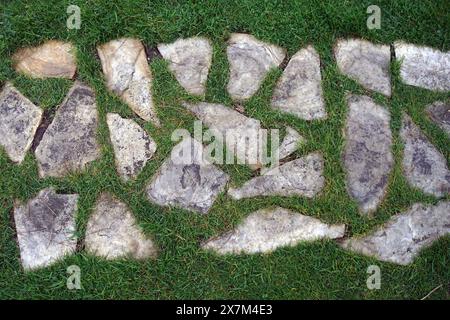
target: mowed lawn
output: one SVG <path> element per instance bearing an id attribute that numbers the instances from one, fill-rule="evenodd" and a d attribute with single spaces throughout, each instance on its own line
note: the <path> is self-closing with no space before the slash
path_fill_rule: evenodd
<path id="1" fill-rule="evenodd" d="M 49 299 L 240 299 L 418 299 L 442 284 L 429 298 L 448 299 L 450 278 L 450 237 L 443 238 L 422 252 L 411 266 L 399 266 L 343 251 L 334 241 L 323 241 L 286 248 L 264 255 L 220 256 L 201 250 L 199 244 L 208 238 L 234 228 L 250 212 L 272 206 L 282 206 L 331 223 L 349 224 L 349 236 L 369 232 L 417 202 L 435 204 L 439 200 L 410 187 L 401 173 L 402 144 L 398 136 L 401 114 L 406 111 L 449 161 L 450 138 L 426 117 L 424 109 L 427 104 L 450 97 L 449 93 L 436 93 L 402 84 L 399 79 L 399 63 L 392 63 L 393 94 L 391 98 L 370 92 L 338 72 L 332 51 L 337 38 L 362 37 L 376 43 L 391 44 L 397 39 L 446 51 L 450 49 L 450 2 L 446 0 L 342 1 L 323 0 L 271 1 L 242 0 L 204 1 L 134 1 L 102 0 L 92 1 L 0 0 L 0 84 L 11 81 L 21 92 L 44 110 L 46 117 L 51 118 L 73 82 L 59 79 L 37 80 L 14 73 L 11 57 L 18 48 L 40 44 L 49 38 L 71 41 L 77 49 L 77 79 L 89 85 L 96 91 L 100 122 L 98 140 L 102 147 L 102 156 L 83 173 L 60 179 L 39 179 L 35 155 L 30 151 L 21 165 L 14 165 L 0 149 L 0 299 Z M 159 42 L 169 43 L 180 37 L 203 36 L 209 38 L 214 46 L 213 62 L 208 79 L 205 101 L 234 106 L 226 90 L 229 66 L 226 56 L 226 41 L 232 32 L 244 32 L 287 49 L 289 56 L 311 43 L 320 54 L 324 93 L 328 115 L 328 120 L 309 122 L 273 111 L 269 106 L 273 88 L 282 71 L 272 71 L 256 95 L 243 105 L 247 115 L 259 119 L 265 128 L 279 128 L 283 134 L 287 124 L 299 131 L 308 141 L 295 153 L 298 157 L 317 150 L 324 154 L 326 186 L 317 199 L 264 197 L 235 201 L 222 193 L 207 216 L 178 209 L 163 208 L 149 202 L 144 193 L 145 187 L 176 143 L 171 141 L 171 134 L 178 127 L 193 131 L 193 117 L 180 105 L 183 100 L 201 101 L 185 93 L 168 69 L 165 61 L 155 55 L 150 62 L 154 80 L 154 100 L 162 125 L 160 129 L 138 118 L 125 104 L 107 91 L 96 51 L 96 45 L 124 36 L 140 38 L 151 52 Z M 372 219 L 361 216 L 354 201 L 347 194 L 341 158 L 344 144 L 343 129 L 347 108 L 344 97 L 347 92 L 369 95 L 390 110 L 394 142 L 395 168 L 391 176 L 387 196 Z M 14 200 L 26 201 L 48 186 L 54 186 L 59 193 L 76 193 L 80 195 L 77 225 L 80 242 L 78 253 L 50 267 L 26 273 L 21 268 L 12 215 Z M 104 191 L 108 191 L 128 205 L 147 234 L 152 235 L 161 251 L 156 261 L 107 261 L 85 254 L 82 242 L 87 221 L 97 198 Z M 134 120 L 147 130 L 158 145 L 157 153 L 134 182 L 124 183 L 117 176 L 106 120 L 109 111 Z M 231 175 L 231 184 L 240 185 L 254 175 L 248 168 L 238 165 L 223 165 L 222 169 Z M 71 3 L 81 7 L 81 30 L 66 29 L 67 8 Z M 381 268 L 381 290 L 367 290 L 367 267 L 374 263 Z M 367 6 L 375 4 L 381 8 L 381 30 L 367 30 Z M 71 264 L 81 267 L 81 290 L 66 289 L 67 269 Z"/>

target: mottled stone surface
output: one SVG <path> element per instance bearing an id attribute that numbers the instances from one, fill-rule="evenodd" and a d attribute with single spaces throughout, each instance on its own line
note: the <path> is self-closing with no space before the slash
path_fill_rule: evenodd
<path id="1" fill-rule="evenodd" d="M 427 106 L 426 111 L 432 121 L 434 121 L 442 130 L 446 131 L 449 136 L 450 134 L 450 103 L 447 102 L 437 101 Z"/>
<path id="2" fill-rule="evenodd" d="M 64 195 L 56 194 L 52 188 L 41 190 L 36 197 L 25 204 L 15 204 L 14 217 L 20 251 L 21 262 L 25 270 L 29 270 L 48 266 L 67 255 L 75 252 L 77 243 L 75 232 L 76 225 L 74 216 L 77 209 L 78 194 Z"/>
<path id="3" fill-rule="evenodd" d="M 97 202 L 93 213 L 88 222 L 86 230 L 85 243 L 87 252 L 110 260 L 131 257 L 137 259 L 155 258 L 157 254 L 157 248 L 151 239 L 146 236 L 137 224 L 133 215 L 125 204 L 116 199 L 108 193 L 104 193 L 100 197 Z"/>
<path id="4" fill-rule="evenodd" d="M 227 55 L 230 66 L 230 75 L 227 87 L 228 92 L 233 99 L 238 100 L 244 100 L 248 99 L 256 93 L 266 76 L 269 70 L 279 66 L 284 59 L 286 54 L 284 49 L 278 47 L 258 40 L 253 36 L 245 34 L 233 33 L 230 38 L 227 49 Z"/>
<path id="5" fill-rule="evenodd" d="M 108 89 L 119 96 L 141 118 L 158 126 L 160 124 L 155 110 L 151 92 L 152 88 L 152 78 L 151 71 L 148 64 L 145 49 L 140 40 L 129 38 L 122 38 L 117 40 L 113 40 L 97 48 L 98 53 L 102 64 L 102 68 L 106 79 Z"/>
<path id="6" fill-rule="evenodd" d="M 96 134 L 98 122 L 98 116 L 94 93 L 91 88 L 77 81 L 70 90 L 64 101 L 56 112 L 54 120 L 47 129 L 43 136 L 41 141 L 35 152 L 38 163 L 40 177 L 61 177 L 71 172 L 83 171 L 87 164 L 97 159 L 100 155 L 99 146 L 96 139 Z"/>
<path id="7" fill-rule="evenodd" d="M 72 44 L 55 40 L 51 40 L 39 46 L 35 47 L 24 48 L 15 53 L 12 59 L 13 59 L 14 67 L 16 71 L 27 75 L 34 78 L 66 78 L 71 79 L 75 76 L 76 70 L 76 63 L 75 50 Z"/>
<path id="8" fill-rule="evenodd" d="M 287 126 L 286 129 L 286 134 L 279 147 L 279 158 L 280 160 L 284 159 L 289 156 L 297 150 L 301 144 L 305 143 L 306 140 L 295 130 L 291 127 Z"/>
<path id="9" fill-rule="evenodd" d="M 313 153 L 306 156 L 286 163 L 280 166 L 266 172 L 261 176 L 256 177 L 248 181 L 241 188 L 230 188 L 227 193 L 234 199 L 239 199 L 260 196 L 302 196 L 310 198 L 314 197 L 317 193 L 321 191 L 324 185 L 325 180 L 323 176 L 323 169 L 324 165 L 321 153 Z"/>
<path id="10" fill-rule="evenodd" d="M 212 250 L 219 254 L 239 254 L 244 253 L 249 254 L 270 252 L 280 247 L 290 246 L 294 246 L 301 242 L 308 242 L 326 238 L 331 239 L 340 238 L 344 236 L 345 230 L 345 225 L 328 225 L 317 219 L 300 214 L 283 208 L 278 207 L 274 209 L 262 209 L 251 214 L 239 225 L 233 230 L 218 237 L 210 239 L 201 246 L 205 249 Z"/>
<path id="11" fill-rule="evenodd" d="M 185 39 L 179 39 L 170 44 L 159 44 L 158 49 L 164 59 L 168 60 L 169 64 L 169 68 L 183 88 L 190 94 L 203 96 L 205 93 L 205 87 L 209 70 L 211 65 L 212 57 L 212 47 L 208 39 L 197 37 Z"/>
<path id="12" fill-rule="evenodd" d="M 431 90 L 440 91 L 450 91 L 450 52 L 442 52 L 433 48 L 416 46 L 412 44 L 408 44 L 401 42 L 394 43 L 396 59 L 402 61 L 400 72 L 400 76 L 403 82 L 409 85 L 420 87 Z"/>
<path id="13" fill-rule="evenodd" d="M 213 204 L 219 193 L 223 191 L 229 179 L 228 175 L 223 172 L 207 161 L 202 157 L 203 147 L 200 142 L 187 136 L 186 138 L 174 147 L 169 158 L 163 164 L 148 186 L 146 192 L 149 200 L 162 206 L 175 206 L 199 213 L 206 214 Z"/>
<path id="14" fill-rule="evenodd" d="M 373 100 L 366 96 L 348 95 L 347 100 L 349 110 L 346 123 L 345 132 L 346 143 L 343 158 L 345 168 L 347 172 L 347 188 L 350 196 L 356 200 L 362 213 L 368 214 L 375 210 L 382 200 L 386 192 L 390 173 L 393 167 L 394 160 L 391 149 L 392 143 L 392 136 L 390 128 L 390 113 L 383 107 L 374 103 Z"/>
<path id="15" fill-rule="evenodd" d="M 414 123 L 408 115 L 403 114 L 402 125 L 400 135 L 404 144 L 404 151 L 402 163 L 404 175 L 410 184 L 426 193 L 439 197 L 442 197 L 450 192 L 450 172 L 447 166 L 445 157 L 430 143 L 426 137 Z"/>
<path id="16" fill-rule="evenodd" d="M 137 123 L 132 120 L 122 118 L 118 114 L 108 113 L 107 116 L 107 123 L 109 128 L 111 141 L 114 151 L 116 168 L 119 174 L 125 181 L 136 178 L 142 170 L 149 159 L 151 159 L 157 148 L 156 144 L 143 128 L 140 127 Z"/>
<path id="17" fill-rule="evenodd" d="M 7 83 L 0 93 L 0 146 L 3 147 L 8 156 L 13 162 L 20 163 L 24 160 L 26 154 L 32 144 L 35 133 L 41 121 L 43 113 L 41 109 L 37 107 L 9 83 Z"/>
<path id="18" fill-rule="evenodd" d="M 415 257 L 419 254 L 421 249 L 430 245 L 440 237 L 450 234 L 450 202 L 441 202 L 434 206 L 419 204 L 414 204 L 410 209 L 405 212 L 392 217 L 386 224 L 367 236 L 349 239 L 343 242 L 342 246 L 346 249 L 382 260 L 398 264 L 405 265 L 412 263 Z"/>
<path id="19" fill-rule="evenodd" d="M 275 88 L 271 104 L 273 108 L 284 112 L 289 113 L 306 120 L 321 119 L 326 118 L 327 114 L 323 97 L 321 83 L 320 58 L 317 52 L 312 46 L 308 47 L 297 52 L 290 60 Z"/>
<path id="20" fill-rule="evenodd" d="M 361 84 L 364 88 L 378 92 L 387 96 L 391 96 L 390 69 L 390 45 L 376 45 L 367 41 L 358 39 L 347 39 L 338 41 L 335 48 L 335 57 L 339 68 L 341 72 Z"/>

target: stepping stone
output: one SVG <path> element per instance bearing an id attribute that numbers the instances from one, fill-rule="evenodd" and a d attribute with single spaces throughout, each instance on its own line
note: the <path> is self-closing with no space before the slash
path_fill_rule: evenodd
<path id="1" fill-rule="evenodd" d="M 391 96 L 390 67 L 391 54 L 389 45 L 376 45 L 367 41 L 358 39 L 338 40 L 335 49 L 335 56 L 339 70 L 344 74 L 356 81 L 366 89 L 375 91 L 387 96 Z"/>
<path id="2" fill-rule="evenodd" d="M 442 130 L 446 131 L 449 136 L 450 134 L 450 103 L 443 102 L 439 101 L 436 101 L 436 102 L 428 106 L 426 109 L 427 114 L 428 114 L 432 121 L 434 121 Z"/>
<path id="3" fill-rule="evenodd" d="M 24 159 L 27 152 L 31 147 L 35 133 L 41 121 L 43 112 L 9 83 L 6 83 L 0 95 L 0 145 L 5 151 L 11 160 L 16 163 L 21 163 Z"/>
<path id="4" fill-rule="evenodd" d="M 153 102 L 151 90 L 152 86 L 152 78 L 151 71 L 148 65 L 145 49 L 140 40 L 129 38 L 121 38 L 123 39 L 113 40 L 97 48 L 106 80 L 108 89 L 112 92 L 120 97 L 138 116 L 147 121 L 151 121 L 156 126 L 160 125 Z"/>
<path id="5" fill-rule="evenodd" d="M 260 41 L 248 34 L 233 33 L 230 38 L 227 49 L 227 55 L 230 66 L 230 76 L 227 88 L 229 94 L 235 100 L 246 100 L 253 96 L 258 90 L 270 69 L 278 67 L 283 61 L 286 54 L 285 50 L 277 46 Z"/>
<path id="6" fill-rule="evenodd" d="M 251 169 L 256 170 L 262 166 L 260 159 L 265 149 L 266 140 L 259 141 L 258 137 L 262 136 L 260 121 L 252 118 L 247 117 L 235 110 L 220 104 L 204 103 L 193 104 L 183 103 L 183 106 L 196 116 L 205 125 L 210 129 L 213 134 L 222 138 L 229 152 L 234 152 L 239 164 L 247 164 Z"/>
<path id="7" fill-rule="evenodd" d="M 380 260 L 394 263 L 404 265 L 410 264 L 423 248 L 430 246 L 433 242 L 439 238 L 450 234 L 450 202 L 441 202 L 434 206 L 417 203 L 405 212 L 392 217 L 386 224 L 367 236 L 349 239 L 343 242 L 342 247 L 349 250 L 368 256 L 374 257 Z"/>
<path id="8" fill-rule="evenodd" d="M 162 206 L 174 206 L 203 214 L 207 213 L 213 204 L 218 195 L 224 190 L 229 178 L 227 174 L 217 168 L 202 157 L 204 151 L 201 143 L 191 137 L 187 137 L 174 147 L 169 158 L 164 162 L 156 176 L 151 181 L 146 190 L 147 195 L 150 201 Z"/>
<path id="9" fill-rule="evenodd" d="M 263 209 L 250 214 L 237 228 L 218 237 L 212 238 L 201 246 L 205 249 L 212 250 L 221 255 L 228 254 L 245 254 L 266 253 L 271 252 L 280 247 L 294 246 L 302 242 L 310 242 L 322 239 L 331 239 L 342 238 L 345 233 L 345 225 L 328 225 L 317 219 L 294 212 L 283 208 L 278 207 L 274 209 Z"/>
<path id="10" fill-rule="evenodd" d="M 137 123 L 132 120 L 121 118 L 118 114 L 108 113 L 107 116 L 107 122 L 110 132 L 110 136 L 115 155 L 116 168 L 119 174 L 124 181 L 136 178 L 142 170 L 147 162 L 152 157 L 155 152 L 157 147 L 155 142 L 151 138 L 144 129 L 141 128 Z"/>
<path id="11" fill-rule="evenodd" d="M 110 260 L 130 257 L 137 259 L 156 258 L 157 252 L 157 248 L 151 239 L 147 238 L 141 229 L 136 223 L 135 218 L 126 205 L 116 199 L 107 193 L 103 193 L 100 197 L 96 204 L 93 215 L 89 219 L 86 230 L 85 244 L 87 253 L 94 255 Z"/>
<path id="12" fill-rule="evenodd" d="M 390 121 L 390 115 L 388 111 L 381 106 L 376 104 L 368 96 L 348 95 L 347 100 L 349 108 L 346 124 L 345 133 L 346 143 L 343 158 L 345 168 L 347 172 L 347 188 L 350 195 L 358 204 L 360 211 L 367 215 L 375 211 L 382 200 L 386 192 L 389 180 L 389 176 L 393 167 L 394 161 L 391 149 L 392 143 L 392 136 L 389 123 Z"/>
<path id="13" fill-rule="evenodd" d="M 445 157 L 430 143 L 426 137 L 414 123 L 408 115 L 403 114 L 402 125 L 400 135 L 404 144 L 404 153 L 402 163 L 404 175 L 411 185 L 421 190 L 425 193 L 433 195 L 437 197 L 442 197 L 450 193 L 450 172 L 447 166 Z"/>
<path id="14" fill-rule="evenodd" d="M 263 173 L 263 175 L 256 177 L 248 181 L 240 188 L 229 188 L 228 193 L 232 198 L 237 200 L 245 198 L 260 196 L 302 196 L 310 198 L 314 197 L 317 193 L 321 191 L 324 185 L 325 180 L 323 176 L 323 169 L 324 165 L 321 153 L 313 153 L 306 156 L 286 163 L 280 166 Z"/>
<path id="15" fill-rule="evenodd" d="M 100 155 L 100 151 L 99 146 L 96 140 L 96 133 L 98 122 L 98 116 L 94 93 L 91 88 L 77 81 L 72 87 L 62 104 L 56 112 L 54 120 L 47 129 L 43 136 L 41 141 L 35 152 L 38 163 L 40 177 L 62 177 L 69 173 L 83 171 L 87 164 L 97 159 Z"/>
<path id="16" fill-rule="evenodd" d="M 297 52 L 290 60 L 275 88 L 271 104 L 273 108 L 288 113 L 292 114 L 304 120 L 323 119 L 327 117 L 322 91 L 321 83 L 320 58 L 318 54 L 312 46 L 308 47 Z"/>
<path id="17" fill-rule="evenodd" d="M 279 160 L 282 160 L 286 158 L 296 151 L 299 147 L 301 143 L 302 144 L 306 142 L 305 138 L 304 138 L 295 130 L 291 127 L 287 126 L 286 129 L 286 134 L 278 150 L 279 154 Z"/>
<path id="18" fill-rule="evenodd" d="M 428 47 L 422 47 L 411 44 L 408 44 L 401 42 L 394 43 L 396 59 L 402 62 L 400 70 L 400 76 L 403 82 L 409 85 L 420 87 L 431 90 L 440 91 L 450 91 L 450 52 L 444 52 Z"/>
<path id="19" fill-rule="evenodd" d="M 70 195 L 63 195 L 57 194 L 53 188 L 48 188 L 39 192 L 37 196 L 26 204 L 20 204 L 16 203 L 14 210 L 14 217 L 20 251 L 21 262 L 25 270 L 30 270 L 48 266 L 68 255 L 76 251 L 77 240 L 75 234 L 76 227 L 75 218 L 75 214 L 77 207 L 78 195 L 74 194 Z"/>
<path id="20" fill-rule="evenodd" d="M 212 48 L 208 39 L 197 37 L 185 39 L 179 39 L 170 44 L 159 44 L 158 49 L 164 59 L 168 60 L 169 64 L 169 68 L 183 88 L 190 94 L 195 95 L 204 96 L 206 91 L 205 87 L 209 70 L 212 62 Z"/>
<path id="21" fill-rule="evenodd" d="M 15 53 L 12 58 L 15 70 L 20 73 L 23 73 L 33 78 L 65 78 L 70 79 L 74 78 L 76 71 L 76 65 L 75 48 L 70 43 L 54 40 L 50 40 L 39 46 L 35 47 L 24 48 Z"/>

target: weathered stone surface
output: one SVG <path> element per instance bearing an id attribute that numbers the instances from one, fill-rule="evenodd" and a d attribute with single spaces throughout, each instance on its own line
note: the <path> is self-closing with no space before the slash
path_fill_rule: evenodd
<path id="1" fill-rule="evenodd" d="M 317 193 L 321 191 L 324 185 L 323 168 L 323 156 L 319 153 L 313 153 L 306 156 L 286 163 L 278 167 L 272 169 L 266 172 L 261 176 L 256 177 L 248 181 L 241 188 L 230 188 L 227 193 L 234 199 L 239 199 L 260 196 L 302 196 L 310 198 L 314 197 Z"/>
<path id="2" fill-rule="evenodd" d="M 251 214 L 239 225 L 235 229 L 220 236 L 210 239 L 201 246 L 205 249 L 212 250 L 219 254 L 240 254 L 244 253 L 249 254 L 271 252 L 280 247 L 290 246 L 294 246 L 301 242 L 309 242 L 321 239 L 333 239 L 343 237 L 345 232 L 345 225 L 328 225 L 315 218 L 303 215 L 283 208 L 278 207 L 273 209 L 262 209 Z"/>
<path id="3" fill-rule="evenodd" d="M 152 78 L 151 71 L 148 65 L 145 49 L 140 40 L 129 38 L 122 38 L 117 40 L 113 40 L 97 48 L 98 53 L 102 64 L 102 68 L 106 78 L 108 90 L 120 96 L 123 101 L 128 104 L 135 113 L 144 120 L 149 121 L 158 126 L 160 125 L 153 103 L 151 90 L 152 86 Z"/>
<path id="4" fill-rule="evenodd" d="M 378 229 L 373 233 L 366 236 L 349 239 L 343 242 L 342 246 L 346 249 L 366 255 L 375 257 L 381 260 L 403 265 L 411 264 L 414 258 L 419 254 L 421 249 L 430 245 L 437 239 L 442 236 L 450 234 L 450 202 L 441 202 L 434 206 L 417 203 L 408 210 L 391 218 L 386 224 Z"/>
<path id="5" fill-rule="evenodd" d="M 77 241 L 75 234 L 76 225 L 74 216 L 77 208 L 78 195 L 62 195 L 56 194 L 54 189 L 48 188 L 39 192 L 37 196 L 26 204 L 15 204 L 14 217 L 20 251 L 21 262 L 25 270 L 29 270 L 48 266 L 67 255 L 75 252 Z"/>
<path id="6" fill-rule="evenodd" d="M 110 260 L 131 257 L 137 259 L 155 258 L 157 254 L 157 248 L 151 239 L 147 238 L 137 224 L 133 215 L 125 204 L 119 201 L 109 194 L 105 193 L 100 196 L 97 202 L 93 215 L 89 219 L 86 230 L 85 243 L 87 252 Z"/>
<path id="7" fill-rule="evenodd" d="M 39 168 L 39 175 L 42 177 L 61 177 L 71 172 L 81 171 L 85 168 L 87 164 L 97 159 L 100 155 L 99 145 L 96 140 L 96 133 L 98 122 L 98 116 L 94 93 L 91 88 L 77 81 L 70 90 L 63 103 L 56 112 L 54 119 L 44 134 L 40 143 L 35 152 Z"/>
<path id="8" fill-rule="evenodd" d="M 281 64 L 284 59 L 286 54 L 284 49 L 278 47 L 258 40 L 253 36 L 245 34 L 235 33 L 231 35 L 227 49 L 227 55 L 230 66 L 230 76 L 227 88 L 228 92 L 233 99 L 238 100 L 244 100 L 248 99 L 256 93 L 270 69 L 277 67 Z"/>
<path id="9" fill-rule="evenodd" d="M 300 145 L 300 144 L 305 143 L 306 140 L 295 130 L 287 125 L 286 130 L 286 134 L 280 146 L 279 147 L 279 158 L 280 160 L 284 159 L 289 156 L 297 150 Z"/>
<path id="10" fill-rule="evenodd" d="M 327 114 L 325 109 L 325 105 L 323 97 L 321 83 L 320 58 L 317 52 L 312 46 L 308 47 L 297 52 L 290 60 L 275 88 L 271 104 L 273 108 L 288 113 L 295 115 L 300 118 L 307 120 L 320 119 L 326 118 Z"/>
<path id="11" fill-rule="evenodd" d="M 442 197 L 450 192 L 450 172 L 447 166 L 445 157 L 430 143 L 426 137 L 414 123 L 408 115 L 403 114 L 402 125 L 400 132 L 404 145 L 404 153 L 402 162 L 404 175 L 410 184 L 426 193 L 431 194 L 438 197 Z"/>
<path id="12" fill-rule="evenodd" d="M 348 95 L 347 100 L 349 108 L 345 131 L 346 144 L 344 154 L 344 165 L 347 172 L 347 188 L 350 196 L 356 200 L 362 213 L 369 214 L 375 210 L 384 197 L 388 184 L 390 172 L 392 171 L 394 161 L 391 149 L 392 143 L 392 136 L 389 123 L 390 121 L 390 115 L 388 111 L 381 106 L 374 103 L 373 100 L 366 96 Z"/>
<path id="13" fill-rule="evenodd" d="M 446 131 L 449 136 L 450 134 L 450 103 L 447 102 L 437 101 L 427 106 L 426 111 L 432 121 L 434 121 L 442 130 Z"/>
<path id="14" fill-rule="evenodd" d="M 169 158 L 164 162 L 156 176 L 151 181 L 146 190 L 148 198 L 155 203 L 164 206 L 176 206 L 199 213 L 206 214 L 213 204 L 219 193 L 223 191 L 229 179 L 228 175 L 220 170 L 203 158 L 203 147 L 200 142 L 190 137 L 187 137 L 174 147 Z"/>
<path id="15" fill-rule="evenodd" d="M 76 70 L 76 63 L 75 50 L 72 44 L 55 40 L 51 40 L 39 46 L 35 47 L 24 48 L 20 50 L 13 55 L 13 61 L 15 70 L 34 78 L 66 78 L 71 79 L 75 76 Z"/>
<path id="16" fill-rule="evenodd" d="M 400 76 L 403 82 L 409 85 L 420 87 L 431 90 L 440 91 L 450 91 L 450 52 L 444 52 L 428 47 L 422 47 L 411 44 L 408 44 L 401 42 L 394 43 L 396 59 L 402 61 L 400 72 Z"/>
<path id="17" fill-rule="evenodd" d="M 233 152 L 240 164 L 248 164 L 250 168 L 255 170 L 261 167 L 261 161 L 262 153 L 265 147 L 265 140 L 259 141 L 257 139 L 261 129 L 260 121 L 252 118 L 247 117 L 233 109 L 220 104 L 204 103 L 193 104 L 183 103 L 183 106 L 191 112 L 207 126 L 213 134 L 222 138 L 229 152 Z M 247 143 L 250 139 L 251 143 Z"/>
<path id="18" fill-rule="evenodd" d="M 190 94 L 203 96 L 205 93 L 205 87 L 209 70 L 211 65 L 212 57 L 212 48 L 208 39 L 197 37 L 185 39 L 179 39 L 170 44 L 159 44 L 158 49 L 164 59 L 169 60 L 169 68 L 183 88 Z"/>
<path id="19" fill-rule="evenodd" d="M 378 92 L 387 96 L 391 96 L 390 69 L 390 47 L 387 45 L 376 45 L 367 41 L 359 39 L 338 40 L 335 49 L 335 57 L 339 68 L 341 72 L 361 84 L 364 88 Z"/>
<path id="20" fill-rule="evenodd" d="M 142 170 L 147 162 L 152 157 L 155 152 L 157 147 L 155 142 L 151 138 L 144 129 L 141 128 L 137 123 L 132 120 L 121 118 L 118 114 L 108 113 L 107 116 L 107 122 L 110 132 L 110 136 L 115 155 L 116 168 L 119 174 L 125 181 L 136 178 Z"/>
<path id="21" fill-rule="evenodd" d="M 3 147 L 9 157 L 13 162 L 20 163 L 24 160 L 26 153 L 32 145 L 33 138 L 42 118 L 42 110 L 37 107 L 9 83 L 7 83 L 0 94 L 0 146 Z"/>

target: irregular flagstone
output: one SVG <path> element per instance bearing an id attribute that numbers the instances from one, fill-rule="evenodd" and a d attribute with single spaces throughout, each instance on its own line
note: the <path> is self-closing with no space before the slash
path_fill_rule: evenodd
<path id="1" fill-rule="evenodd" d="M 239 254 L 243 253 L 250 254 L 271 252 L 280 247 L 290 246 L 294 246 L 301 242 L 308 242 L 326 238 L 331 239 L 340 238 L 344 236 L 345 232 L 345 225 L 328 225 L 317 219 L 294 212 L 283 208 L 278 207 L 274 209 L 262 209 L 251 214 L 239 225 L 233 230 L 218 237 L 212 238 L 201 246 L 205 249 L 212 250 L 219 254 Z"/>
<path id="2" fill-rule="evenodd" d="M 427 114 L 428 114 L 432 121 L 433 121 L 442 129 L 447 132 L 448 135 L 450 135 L 450 103 L 443 102 L 439 101 L 437 101 L 432 104 L 429 105 L 426 109 Z"/>
<path id="3" fill-rule="evenodd" d="M 385 225 L 381 227 L 371 234 L 361 237 L 348 239 L 342 243 L 343 248 L 365 255 L 374 257 L 383 261 L 404 265 L 410 264 L 422 249 L 429 246 L 440 237 L 450 234 L 450 202 L 441 202 L 434 206 L 420 204 L 420 203 L 415 204 L 408 210 L 391 218 Z"/>
<path id="4" fill-rule="evenodd" d="M 97 49 L 102 65 L 103 72 L 106 79 L 108 89 L 122 98 L 138 116 L 147 121 L 151 121 L 158 126 L 160 124 L 155 111 L 151 90 L 152 86 L 152 78 L 151 71 L 148 65 L 145 49 L 140 40 L 129 38 L 121 38 L 123 39 L 113 40 L 100 46 Z"/>
<path id="5" fill-rule="evenodd" d="M 348 95 L 347 100 L 349 108 L 346 124 L 345 133 L 346 143 L 343 158 L 345 168 L 347 172 L 347 188 L 351 197 L 355 199 L 358 204 L 361 211 L 365 214 L 369 214 L 374 211 L 382 200 L 386 192 L 390 173 L 393 167 L 394 160 L 391 149 L 392 143 L 392 136 L 390 128 L 390 115 L 388 111 L 381 106 L 374 103 L 373 100 L 366 96 Z"/>
<path id="6" fill-rule="evenodd" d="M 297 150 L 301 143 L 302 144 L 306 142 L 305 138 L 300 135 L 297 131 L 292 128 L 288 126 L 286 128 L 286 135 L 283 140 L 278 150 L 279 154 L 279 158 L 280 160 L 284 159 L 289 156 Z"/>
<path id="7" fill-rule="evenodd" d="M 248 99 L 256 93 L 270 69 L 278 67 L 283 61 L 286 54 L 285 50 L 277 46 L 260 41 L 251 35 L 235 33 L 230 37 L 227 49 L 227 55 L 230 66 L 230 76 L 227 88 L 228 92 L 233 99 L 238 100 L 244 100 Z"/>
<path id="8" fill-rule="evenodd" d="M 179 39 L 170 44 L 159 44 L 158 49 L 164 59 L 169 60 L 169 68 L 183 88 L 190 94 L 203 96 L 205 93 L 205 87 L 209 70 L 211 65 L 212 57 L 212 47 L 208 39 L 197 37 L 185 39 Z"/>
<path id="9" fill-rule="evenodd" d="M 447 166 L 445 157 L 430 143 L 426 137 L 414 123 L 408 115 L 403 114 L 402 125 L 400 132 L 404 145 L 404 153 L 402 163 L 403 167 L 403 171 L 407 179 L 410 184 L 426 193 L 431 194 L 438 197 L 442 197 L 450 192 L 450 172 Z"/>
<path id="10" fill-rule="evenodd" d="M 321 191 L 324 185 L 323 168 L 324 167 L 322 154 L 318 153 L 313 153 L 306 156 L 286 163 L 280 166 L 267 171 L 260 176 L 254 178 L 248 181 L 240 188 L 230 188 L 227 193 L 234 199 L 239 199 L 260 196 L 302 196 L 310 198 L 314 197 L 317 193 Z"/>
<path id="11" fill-rule="evenodd" d="M 396 59 L 402 61 L 400 69 L 400 76 L 403 82 L 409 85 L 420 87 L 431 90 L 440 91 L 450 91 L 450 52 L 444 52 L 428 47 L 423 47 L 401 42 L 394 43 Z"/>
<path id="12" fill-rule="evenodd" d="M 219 193 L 223 191 L 229 179 L 228 175 L 213 165 L 203 158 L 204 149 L 201 143 L 191 137 L 187 137 L 174 147 L 169 158 L 163 164 L 156 175 L 149 184 L 146 190 L 149 200 L 162 206 L 175 206 L 199 213 L 206 214 L 213 204 Z"/>
<path id="13" fill-rule="evenodd" d="M 235 110 L 220 104 L 204 103 L 193 104 L 183 103 L 183 106 L 191 112 L 216 135 L 222 137 L 229 152 L 233 152 L 240 164 L 248 164 L 251 169 L 255 170 L 261 167 L 262 152 L 264 152 L 266 143 L 265 139 L 258 139 L 262 129 L 259 120 L 247 117 Z"/>
<path id="14" fill-rule="evenodd" d="M 5 150 L 10 159 L 14 162 L 20 163 L 24 160 L 26 153 L 31 147 L 35 133 L 41 121 L 43 112 L 9 83 L 6 83 L 0 95 L 0 144 Z"/>
<path id="15" fill-rule="evenodd" d="M 40 143 L 35 152 L 38 163 L 40 177 L 61 177 L 71 172 L 83 171 L 87 164 L 97 159 L 100 155 L 100 150 L 96 138 L 96 133 L 98 122 L 98 116 L 94 93 L 91 88 L 77 81 L 72 87 L 62 104 L 56 112 L 54 119 L 44 134 Z"/>
<path id="16" fill-rule="evenodd" d="M 144 129 L 141 128 L 137 123 L 132 120 L 121 118 L 118 114 L 108 113 L 107 116 L 107 122 L 110 132 L 110 136 L 114 151 L 116 167 L 119 174 L 125 181 L 136 178 L 142 170 L 147 162 L 152 157 L 155 152 L 157 147 L 155 142 L 151 138 Z"/>
<path id="17" fill-rule="evenodd" d="M 364 88 L 378 92 L 387 96 L 391 96 L 390 69 L 391 54 L 389 45 L 376 45 L 367 41 L 359 39 L 338 40 L 335 49 L 335 57 L 339 68 L 341 72 L 361 84 Z"/>
<path id="18" fill-rule="evenodd" d="M 37 196 L 25 204 L 16 204 L 14 210 L 14 217 L 20 251 L 21 262 L 25 270 L 29 270 L 48 266 L 67 255 L 74 253 L 76 249 L 77 241 L 75 234 L 76 227 L 75 220 L 75 214 L 77 207 L 78 195 L 74 194 L 70 195 L 64 195 L 56 194 L 54 189 L 48 188 L 39 192 Z"/>
<path id="19" fill-rule="evenodd" d="M 321 83 L 320 58 L 317 52 L 312 46 L 308 47 L 297 52 L 290 60 L 275 88 L 271 104 L 273 108 L 284 112 L 293 114 L 300 118 L 307 120 L 320 119 L 326 118 L 327 114 L 325 109 L 325 105 L 323 97 Z"/>
<path id="20" fill-rule="evenodd" d="M 157 254 L 157 248 L 151 239 L 147 238 L 143 232 L 136 223 L 135 218 L 126 205 L 116 199 L 109 194 L 105 193 L 100 196 L 93 213 L 88 222 L 86 230 L 85 243 L 87 252 L 110 260 L 115 259 L 130 257 L 137 259 L 155 258 Z"/>
<path id="21" fill-rule="evenodd" d="M 24 48 L 15 53 L 12 58 L 13 59 L 14 67 L 16 71 L 27 75 L 34 78 L 66 78 L 71 79 L 75 76 L 76 70 L 76 63 L 75 50 L 71 43 L 54 40 L 51 40 L 39 46 L 35 47 Z"/>

